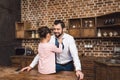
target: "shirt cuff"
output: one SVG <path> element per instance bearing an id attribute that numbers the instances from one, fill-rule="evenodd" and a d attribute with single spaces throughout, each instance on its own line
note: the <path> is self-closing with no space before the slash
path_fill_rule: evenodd
<path id="1" fill-rule="evenodd" d="M 34 68 L 34 65 L 30 64 L 29 66 L 32 68 Z"/>
<path id="2" fill-rule="evenodd" d="M 79 69 L 78 67 L 74 70 L 78 71 L 76 70 L 80 70 L 81 71 L 82 70 L 81 67 Z"/>

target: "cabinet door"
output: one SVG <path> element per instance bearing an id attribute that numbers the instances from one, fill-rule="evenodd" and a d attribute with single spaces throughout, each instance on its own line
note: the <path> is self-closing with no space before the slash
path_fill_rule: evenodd
<path id="1" fill-rule="evenodd" d="M 20 30 L 22 31 L 16 31 L 16 38 L 24 38 L 25 36 L 25 35 L 24 31 Z"/>
<path id="2" fill-rule="evenodd" d="M 94 72 L 94 60 L 97 58 L 91 57 L 86 57 L 82 58 L 80 57 L 82 68 L 82 70 L 85 76 L 84 75 L 84 80 L 94 80 L 95 75 Z"/>
<path id="3" fill-rule="evenodd" d="M 75 37 L 76 38 L 80 38 L 80 31 L 81 33 L 80 29 L 75 29 L 77 28 L 73 29 L 69 29 L 69 34 Z"/>
<path id="4" fill-rule="evenodd" d="M 111 67 L 109 67 L 108 71 L 109 73 L 108 80 L 120 80 L 120 67 L 118 66 L 113 67 L 115 66 Z"/>
<path id="5" fill-rule="evenodd" d="M 16 38 L 24 38 L 25 34 L 24 36 L 24 23 L 18 22 L 15 23 L 16 29 L 15 33 L 16 31 Z"/>
<path id="6" fill-rule="evenodd" d="M 81 33 L 81 37 L 95 37 L 95 29 L 82 29 Z"/>
<path id="7" fill-rule="evenodd" d="M 21 61 L 22 63 L 22 57 L 20 56 L 12 56 L 10 57 L 11 59 L 12 66 L 16 67 L 21 66 L 22 66 Z"/>
<path id="8" fill-rule="evenodd" d="M 30 36 L 27 36 L 31 34 L 27 32 L 24 30 L 29 30 L 31 27 L 30 23 L 26 22 L 17 22 L 15 23 L 16 29 L 15 30 L 16 34 L 16 38 L 28 38 Z"/>
<path id="9" fill-rule="evenodd" d="M 95 80 L 108 80 L 107 77 L 108 74 L 107 71 L 106 67 L 100 65 L 96 65 L 96 70 L 95 71 L 96 75 L 95 73 L 96 77 L 95 75 Z"/>

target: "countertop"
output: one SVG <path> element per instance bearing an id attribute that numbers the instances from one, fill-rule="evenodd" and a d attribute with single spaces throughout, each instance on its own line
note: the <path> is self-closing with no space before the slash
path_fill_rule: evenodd
<path id="1" fill-rule="evenodd" d="M 102 58 L 104 59 L 98 59 L 94 61 L 97 63 L 102 64 L 108 66 L 119 66 L 120 68 L 120 60 L 112 59 L 108 59 Z"/>
<path id="2" fill-rule="evenodd" d="M 18 72 L 14 71 L 18 68 L 12 67 L 2 67 L 4 66 L 0 67 L 0 80 L 77 80 L 77 78 L 75 74 L 75 72 L 71 71 L 65 71 L 54 74 L 51 74 L 47 75 L 38 73 L 36 69 L 35 71 L 34 69 L 29 72 Z"/>

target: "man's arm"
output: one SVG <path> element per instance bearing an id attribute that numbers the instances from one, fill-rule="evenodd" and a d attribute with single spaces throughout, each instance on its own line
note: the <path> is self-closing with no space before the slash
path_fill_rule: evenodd
<path id="1" fill-rule="evenodd" d="M 73 58 L 73 60 L 76 72 L 76 76 L 78 77 L 78 80 L 80 80 L 84 78 L 84 75 L 81 70 L 81 65 L 80 60 L 78 55 L 78 51 L 75 43 L 75 40 L 72 38 L 70 41 L 70 46 L 69 44 L 70 48 L 70 51 Z"/>
<path id="2" fill-rule="evenodd" d="M 78 55 L 78 51 L 76 46 L 75 41 L 72 37 L 70 40 L 69 38 L 70 44 L 69 45 L 71 56 L 72 56 L 75 68 L 76 72 L 78 70 L 81 70 L 81 65 L 80 60 Z"/>

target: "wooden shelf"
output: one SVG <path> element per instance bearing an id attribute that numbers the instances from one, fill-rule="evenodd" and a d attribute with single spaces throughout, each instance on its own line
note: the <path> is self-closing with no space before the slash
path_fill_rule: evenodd
<path id="1" fill-rule="evenodd" d="M 75 25 L 81 25 L 80 26 L 79 30 L 78 28 L 71 29 L 73 28 L 70 27 L 69 30 L 70 28 L 69 32 L 74 38 L 79 39 L 77 38 L 82 39 L 91 39 L 89 38 L 94 39 L 118 39 L 116 38 L 120 39 L 120 12 L 116 12 L 112 13 L 100 16 L 93 17 L 81 18 L 77 19 L 79 18 L 75 19 L 70 19 L 69 24 L 69 26 L 73 26 L 75 22 Z M 100 35 L 98 35 L 99 33 L 99 31 L 102 37 L 98 37 L 96 37 Z M 107 34 L 107 37 L 103 37 L 104 36 L 106 36 Z M 113 36 L 114 37 L 109 37 L 109 36 Z"/>
<path id="2" fill-rule="evenodd" d="M 68 23 L 69 21 L 69 26 L 68 33 L 74 37 L 76 39 L 120 39 L 120 12 L 115 12 L 113 13 L 112 13 L 104 15 L 93 17 L 82 18 L 70 19 L 69 19 Z M 31 29 L 31 27 L 30 23 L 26 22 L 16 22 L 16 38 L 21 39 L 34 40 L 32 39 L 36 40 L 34 39 L 40 39 L 38 38 L 30 38 L 32 37 L 32 33 L 36 34 L 37 29 L 36 31 L 36 29 Z M 97 37 L 97 34 L 100 29 L 102 37 Z M 111 23 L 109 21 L 111 20 L 113 19 L 115 20 L 113 24 L 109 24 Z M 107 35 L 107 37 L 103 37 L 103 33 L 106 33 Z M 112 35 L 113 35 L 113 37 L 109 37 L 110 33 L 113 33 Z M 115 36 L 113 34 L 116 32 L 117 34 L 117 36 Z M 105 25 L 106 21 L 108 21 L 107 25 L 106 23 Z"/>
<path id="3" fill-rule="evenodd" d="M 120 39 L 120 36 L 115 36 L 117 37 L 84 37 L 74 38 L 77 39 Z"/>
<path id="4" fill-rule="evenodd" d="M 34 29 L 26 29 L 28 30 L 24 30 L 27 31 L 38 31 Z"/>
<path id="5" fill-rule="evenodd" d="M 87 28 L 80 28 L 83 29 L 95 29 L 95 27 L 89 27 Z"/>
<path id="6" fill-rule="evenodd" d="M 97 26 L 97 28 L 120 28 L 120 24 L 113 24 L 109 25 L 105 25 Z"/>
<path id="7" fill-rule="evenodd" d="M 40 38 L 15 38 L 18 40 L 40 40 Z"/>

